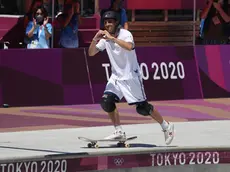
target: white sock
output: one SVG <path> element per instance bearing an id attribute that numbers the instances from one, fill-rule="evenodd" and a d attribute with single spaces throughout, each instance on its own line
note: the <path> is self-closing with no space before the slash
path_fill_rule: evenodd
<path id="1" fill-rule="evenodd" d="M 118 131 L 122 131 L 122 127 L 120 125 L 116 125 L 118 126 L 115 126 L 115 130 Z"/>
<path id="2" fill-rule="evenodd" d="M 163 130 L 166 130 L 167 129 L 169 124 L 168 125 L 168 121 L 167 123 L 164 119 L 162 123 L 163 124 L 160 124 Z"/>

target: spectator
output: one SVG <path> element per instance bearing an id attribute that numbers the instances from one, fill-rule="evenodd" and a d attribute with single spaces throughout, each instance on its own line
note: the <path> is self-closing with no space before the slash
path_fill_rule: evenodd
<path id="1" fill-rule="evenodd" d="M 81 24 L 80 13 L 80 2 L 75 0 L 74 2 L 69 0 L 65 2 L 65 5 L 63 14 L 59 15 L 55 23 L 57 24 L 55 25 L 61 29 L 60 40 L 59 42 L 60 48 L 78 48 L 79 46 L 78 29 L 80 22 Z"/>
<path id="2" fill-rule="evenodd" d="M 202 31 L 203 44 L 227 44 L 229 41 L 228 36 L 229 38 L 229 26 L 230 18 L 228 14 L 228 0 L 208 0 L 207 5 L 207 6 L 203 11 L 201 15 L 201 19 L 204 21 Z"/>
<path id="3" fill-rule="evenodd" d="M 109 9 L 105 10 L 102 10 L 100 16 L 101 14 L 101 18 L 103 16 L 104 12 L 106 12 L 108 10 L 112 10 L 118 12 L 120 15 L 120 24 L 124 29 L 128 30 L 128 21 L 126 13 L 126 11 L 123 7 L 122 9 L 122 4 L 123 0 L 111 0 L 111 7 L 110 5 Z M 102 19 L 100 24 L 101 29 L 104 29 L 104 22 Z"/>
<path id="4" fill-rule="evenodd" d="M 25 16 L 25 20 L 26 26 L 28 21 L 32 21 L 32 16 L 35 9 L 39 6 L 44 6 L 44 7 L 48 13 L 48 16 L 51 16 L 52 14 L 52 0 L 33 0 L 29 10 L 27 14 Z M 54 0 L 58 2 L 57 15 L 61 14 L 63 12 L 64 2 L 66 0 Z M 56 11 L 56 8 L 55 9 Z"/>
<path id="5" fill-rule="evenodd" d="M 42 6 L 43 2 L 42 4 L 42 0 L 33 0 L 33 1 L 29 9 L 29 11 L 25 14 L 24 19 L 24 28 L 26 28 L 29 22 L 32 21 L 33 21 L 33 15 L 35 11 L 38 7 Z"/>
<path id="6" fill-rule="evenodd" d="M 33 15 L 37 8 L 41 6 L 42 6 L 42 0 L 33 0 L 31 5 L 30 6 L 30 7 L 27 13 L 25 14 L 24 19 L 24 28 L 25 30 L 27 26 L 30 21 L 33 21 Z M 26 45 L 29 44 L 30 40 L 27 35 L 25 35 L 24 40 L 24 42 Z"/>
<path id="7" fill-rule="evenodd" d="M 45 48 L 49 48 L 50 46 L 50 38 L 52 35 L 52 26 L 49 22 L 48 24 L 48 17 L 47 12 L 44 7 L 38 7 L 34 13 L 33 16 L 33 21 L 30 21 L 27 26 L 26 31 L 26 35 L 28 36 L 29 40 L 29 42 L 27 46 L 28 49 Z"/>

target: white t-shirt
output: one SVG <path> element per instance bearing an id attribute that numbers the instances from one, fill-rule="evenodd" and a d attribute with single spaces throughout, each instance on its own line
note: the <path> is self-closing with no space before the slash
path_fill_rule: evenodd
<path id="1" fill-rule="evenodd" d="M 115 42 L 109 40 L 101 39 L 97 44 L 96 46 L 98 50 L 102 51 L 106 49 L 111 65 L 112 69 L 112 76 L 114 79 L 121 80 L 126 80 L 131 79 L 135 77 L 140 76 L 140 68 L 137 59 L 136 53 L 134 49 L 130 51 L 127 50 L 121 47 L 116 43 L 113 43 Z M 117 38 L 118 39 L 128 42 L 132 43 L 134 48 L 134 46 L 135 46 L 133 38 L 133 36 L 129 31 L 124 29 L 120 29 L 119 34 Z"/>

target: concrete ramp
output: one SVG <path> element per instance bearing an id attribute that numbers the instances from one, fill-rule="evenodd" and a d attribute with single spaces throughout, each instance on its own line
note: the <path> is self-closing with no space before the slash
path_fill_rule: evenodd
<path id="1" fill-rule="evenodd" d="M 87 143 L 77 139 L 78 135 L 95 139 L 102 138 L 113 131 L 113 127 L 108 126 L 102 127 L 94 127 L 70 129 L 61 129 L 37 131 L 16 132 L 8 133 L 1 133 L 0 160 L 0 171 L 18 171 L 18 167 L 22 171 L 65 171 L 71 172 L 97 170 L 104 170 L 133 168 L 146 167 L 145 170 L 149 168 L 170 167 L 177 168 L 179 166 L 185 166 L 191 169 L 198 169 L 202 167 L 192 167 L 195 165 L 217 165 L 230 163 L 230 136 L 229 131 L 230 121 L 206 121 L 202 122 L 185 122 L 175 123 L 176 133 L 176 138 L 170 146 L 164 145 L 164 137 L 159 124 L 143 124 L 127 125 L 123 126 L 128 136 L 132 136 L 137 135 L 138 139 L 130 141 L 131 148 L 120 148 L 116 147 L 116 143 L 109 143 L 101 142 L 98 149 L 87 147 Z"/>
<path id="2" fill-rule="evenodd" d="M 99 105 L 85 105 L 38 107 L 17 108 L 1 109 L 1 113 L 0 154 L 0 172 L 66 172 L 89 171 L 100 171 L 127 172 L 131 171 L 136 172 L 164 171 L 169 172 L 225 172 L 229 172 L 230 156 L 230 122 L 229 99 L 217 100 L 203 100 L 177 101 L 152 102 L 157 106 L 164 116 L 172 119 L 176 129 L 175 138 L 171 145 L 167 146 L 164 142 L 164 136 L 160 126 L 153 121 L 137 115 L 133 109 L 125 104 L 119 104 L 120 110 L 122 116 L 123 128 L 128 136 L 137 136 L 138 138 L 129 142 L 131 146 L 130 148 L 120 148 L 116 146 L 116 142 L 101 142 L 98 149 L 87 147 L 87 143 L 78 139 L 79 136 L 88 137 L 94 139 L 102 138 L 112 133 L 114 129 L 110 124 L 104 113 L 100 110 Z"/>

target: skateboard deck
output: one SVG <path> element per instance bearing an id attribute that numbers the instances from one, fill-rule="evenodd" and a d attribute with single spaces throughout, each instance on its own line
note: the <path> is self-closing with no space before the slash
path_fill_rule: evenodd
<path id="1" fill-rule="evenodd" d="M 78 137 L 79 140 L 80 138 L 80 140 L 88 142 L 88 148 L 93 148 L 91 147 L 98 148 L 99 148 L 98 142 L 117 142 L 117 146 L 120 147 L 125 147 L 127 148 L 131 146 L 127 143 L 125 142 L 128 141 L 133 140 L 137 138 L 137 136 L 131 136 L 133 137 L 128 137 L 125 139 L 101 139 L 95 140 L 97 139 L 92 139 L 84 137 Z"/>

